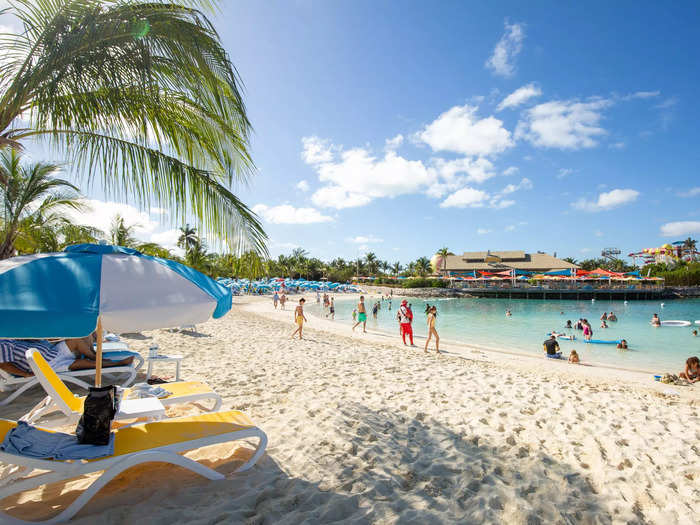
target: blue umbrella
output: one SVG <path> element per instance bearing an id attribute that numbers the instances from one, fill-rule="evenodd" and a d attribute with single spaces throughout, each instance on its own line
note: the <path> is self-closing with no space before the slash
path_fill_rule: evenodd
<path id="1" fill-rule="evenodd" d="M 232 301 L 231 290 L 191 268 L 173 261 L 148 256 L 132 249 L 117 246 L 84 244 L 68 247 L 65 252 L 22 256 L 0 261 L 0 338 L 69 338 L 86 336 L 98 330 L 98 372 L 95 380 L 98 385 L 102 336 L 102 330 L 120 333 L 201 323 L 211 317 L 221 317 L 230 310 Z"/>

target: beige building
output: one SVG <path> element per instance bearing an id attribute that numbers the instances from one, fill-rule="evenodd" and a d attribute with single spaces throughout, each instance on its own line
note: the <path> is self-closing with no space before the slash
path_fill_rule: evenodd
<path id="1" fill-rule="evenodd" d="M 438 256 L 434 259 L 437 272 L 441 274 L 454 275 L 466 274 L 475 271 L 497 272 L 511 269 L 522 270 L 530 272 L 543 272 L 579 268 L 578 266 L 548 254 L 539 252 L 533 254 L 529 254 L 522 251 L 482 251 L 478 252 L 466 252 L 460 255 L 448 255 L 446 263 L 442 262 L 442 257 Z"/>

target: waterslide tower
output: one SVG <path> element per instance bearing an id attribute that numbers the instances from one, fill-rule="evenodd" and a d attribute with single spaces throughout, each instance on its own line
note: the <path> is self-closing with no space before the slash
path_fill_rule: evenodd
<path id="1" fill-rule="evenodd" d="M 611 261 L 615 261 L 620 259 L 621 250 L 617 248 L 604 248 L 601 252 L 602 257 Z"/>

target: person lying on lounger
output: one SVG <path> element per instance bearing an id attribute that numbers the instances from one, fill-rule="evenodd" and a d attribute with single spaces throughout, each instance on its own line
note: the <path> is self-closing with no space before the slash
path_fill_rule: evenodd
<path id="1" fill-rule="evenodd" d="M 62 372 L 95 368 L 96 364 L 94 351 L 92 349 L 92 337 L 77 339 L 69 339 L 53 344 L 46 340 L 12 340 L 8 339 L 0 340 L 0 369 L 15 376 L 28 377 L 33 375 L 24 353 L 30 349 L 37 349 L 55 372 Z M 102 360 L 102 367 L 127 366 L 133 361 L 133 356 L 120 361 Z"/>

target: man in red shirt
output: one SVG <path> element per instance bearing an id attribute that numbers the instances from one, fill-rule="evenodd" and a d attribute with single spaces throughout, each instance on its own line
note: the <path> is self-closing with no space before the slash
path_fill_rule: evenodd
<path id="1" fill-rule="evenodd" d="M 413 338 L 412 325 L 413 315 L 411 309 L 407 305 L 407 301 L 403 300 L 399 309 L 398 314 L 400 326 L 400 332 L 402 336 L 403 342 L 406 345 L 406 337 L 408 334 L 411 346 L 414 346 Z"/>

